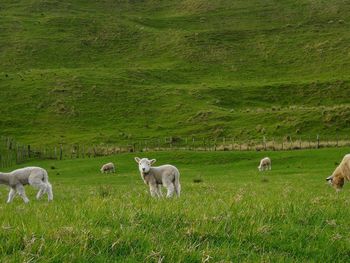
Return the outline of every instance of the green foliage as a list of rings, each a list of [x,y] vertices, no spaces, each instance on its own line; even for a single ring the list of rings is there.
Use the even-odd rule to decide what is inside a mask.
[[[208,258],[214,262],[260,261],[303,262],[311,260],[315,262],[343,262],[347,260],[350,252],[348,244],[349,238],[349,186],[345,185],[344,191],[338,194],[326,184],[325,179],[350,148],[275,152],[221,152],[199,153],[190,152],[148,153],[147,157],[156,158],[158,164],[174,163],[181,171],[182,195],[179,199],[151,199],[147,187],[142,181],[132,155],[126,154],[94,159],[38,162],[32,164],[47,167],[54,192],[54,201],[48,204],[46,200],[35,201],[35,192],[29,187],[25,187],[31,202],[26,206],[18,196],[11,205],[4,204],[8,189],[1,188],[0,241],[0,259],[4,262],[38,261],[43,262],[79,262],[83,261],[106,262],[110,261],[131,262],[157,262],[162,259],[166,262],[200,262]],[[267,155],[271,157],[273,170],[262,173],[257,172],[258,161]],[[100,165],[108,161],[114,161],[117,165],[117,174],[103,174],[99,172]],[[193,182],[200,177],[202,182]]]
[[[279,137],[299,135],[314,136],[318,134],[331,137],[348,134],[350,121],[349,110],[349,40],[350,6],[347,1],[300,0],[294,1],[221,0],[217,1],[172,0],[120,1],[90,1],[2,0],[0,6],[0,123],[1,133],[17,138],[20,142],[43,143],[47,144],[65,142],[117,143],[126,140],[172,136],[199,136],[211,138],[223,136],[237,136],[241,138],[261,138],[262,134]]]

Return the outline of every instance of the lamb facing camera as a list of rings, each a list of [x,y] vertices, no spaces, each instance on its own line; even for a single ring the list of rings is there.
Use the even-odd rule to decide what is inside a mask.
[[[181,187],[179,179],[180,178],[180,174],[178,170],[175,166],[171,165],[164,165],[156,167],[151,166],[157,161],[154,159],[150,160],[146,158],[141,158],[135,157],[135,160],[139,167],[139,170],[144,183],[148,185],[150,189],[150,193],[152,197],[162,197],[161,185],[167,189],[167,197],[173,197],[174,191],[179,198],[180,195]]]

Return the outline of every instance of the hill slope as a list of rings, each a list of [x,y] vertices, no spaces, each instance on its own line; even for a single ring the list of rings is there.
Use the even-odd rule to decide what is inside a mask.
[[[222,0],[213,2],[201,0],[163,1],[150,0],[140,1],[65,1],[24,0],[14,1],[5,0],[0,3],[0,126],[2,134],[11,135],[24,142],[40,141],[48,143],[84,141],[95,142],[118,142],[126,139],[165,136],[237,136],[241,138],[294,135],[303,136],[319,134],[330,136],[349,134],[350,129],[350,61],[350,33],[348,29],[350,21],[350,2],[340,0],[332,1],[259,1],[255,0],[239,1]]]

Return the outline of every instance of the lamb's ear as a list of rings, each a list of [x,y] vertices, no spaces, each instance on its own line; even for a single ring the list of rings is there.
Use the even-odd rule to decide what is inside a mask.
[[[330,176],[326,178],[326,181],[332,180],[333,178],[333,176]]]
[[[152,159],[151,161],[150,159],[150,163],[151,165],[155,163],[156,161],[156,159]]]
[[[136,163],[138,163],[139,165],[140,159],[139,157],[135,157],[134,160],[135,158]]]

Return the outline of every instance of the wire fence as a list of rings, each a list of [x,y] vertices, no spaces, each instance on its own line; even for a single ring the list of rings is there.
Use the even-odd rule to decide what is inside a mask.
[[[82,158],[93,158],[118,154],[123,153],[159,151],[278,151],[308,149],[317,149],[329,147],[343,147],[350,146],[350,138],[330,138],[332,139],[322,138],[318,135],[313,137],[301,137],[294,139],[289,136],[282,138],[275,139],[275,138],[268,139],[264,136],[262,139],[240,140],[236,138],[230,138],[226,137],[213,139],[190,137],[168,137],[160,139],[153,139],[133,141],[121,143],[117,145],[113,144],[97,144],[93,145],[81,144],[65,144],[41,146],[33,145],[24,145],[17,142],[12,137],[1,137],[0,146],[0,168],[4,168],[23,163],[32,160],[60,160]]]

